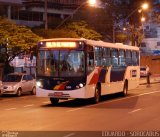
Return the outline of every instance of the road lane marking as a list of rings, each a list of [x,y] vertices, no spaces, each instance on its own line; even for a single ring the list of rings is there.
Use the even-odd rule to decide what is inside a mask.
[[[73,109],[68,110],[67,112],[70,112],[80,110],[85,108],[84,106],[83,108],[79,108]]]
[[[141,110],[143,109],[136,109],[127,113],[129,113],[130,114]]]
[[[154,92],[150,92],[137,95],[140,96],[151,94],[155,93],[160,92],[160,91],[152,91]]]
[[[41,103],[45,104],[49,104],[51,102],[49,101],[46,101]]]
[[[14,99],[3,99],[0,101],[6,102]]]
[[[7,108],[9,109],[4,109],[8,111],[10,110],[14,110],[18,108]]]
[[[75,133],[71,133],[69,134],[62,137],[70,137],[75,135]]]
[[[152,94],[160,92],[160,91],[152,91],[154,92],[143,93],[138,95],[130,96],[123,98],[122,98],[111,100],[104,102],[99,102],[98,104],[94,104],[80,108],[72,109],[67,111],[67,112],[71,112],[83,109],[88,108],[99,105],[106,104],[119,101],[127,99],[141,96],[145,95]],[[133,112],[132,111],[132,113],[133,113]]]
[[[23,106],[24,107],[27,108],[25,107],[30,107],[34,105],[35,104],[31,104]]]
[[[20,97],[20,99],[26,99],[28,97]]]
[[[97,104],[89,105],[91,106],[86,106],[86,108],[99,105],[103,104],[107,104],[110,103],[124,100],[132,98],[141,96],[145,95],[152,94],[160,92],[160,91],[154,91],[152,92],[144,93],[137,95],[130,96],[122,98],[118,98],[118,99],[115,98],[114,100],[110,100],[106,102],[101,102]]]

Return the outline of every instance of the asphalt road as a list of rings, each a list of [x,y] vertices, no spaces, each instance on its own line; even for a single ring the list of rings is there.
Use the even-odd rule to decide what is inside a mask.
[[[146,85],[141,85],[136,89],[129,91],[129,95],[126,97],[121,97],[119,94],[104,96],[99,104],[92,104],[90,100],[76,100],[62,101],[56,106],[52,106],[48,98],[38,98],[34,96],[28,95],[24,95],[20,97],[12,97],[14,96],[6,97],[0,97],[0,130],[3,131],[67,131],[68,135],[65,137],[74,136],[74,131],[98,131],[119,130],[123,131],[146,130],[160,130],[160,84],[158,83],[156,84],[152,84],[151,87],[146,87]]]

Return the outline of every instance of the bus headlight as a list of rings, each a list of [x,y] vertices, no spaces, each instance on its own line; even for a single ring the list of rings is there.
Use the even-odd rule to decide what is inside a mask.
[[[81,88],[84,86],[81,82],[79,85],[80,89]]]
[[[86,85],[82,83],[79,83],[76,87],[77,89],[82,88]]]
[[[36,82],[37,87],[42,87],[42,83],[39,81]]]

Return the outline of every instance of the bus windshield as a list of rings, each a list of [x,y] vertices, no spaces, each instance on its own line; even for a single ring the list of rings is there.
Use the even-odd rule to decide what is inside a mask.
[[[38,55],[37,62],[37,74],[46,76],[61,77],[80,77],[84,75],[85,70],[84,51],[72,50],[54,50],[50,49],[48,50],[40,50]]]

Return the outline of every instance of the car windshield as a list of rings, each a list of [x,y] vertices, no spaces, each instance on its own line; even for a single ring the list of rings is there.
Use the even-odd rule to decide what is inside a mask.
[[[3,82],[20,82],[22,77],[22,75],[7,75],[3,80]]]
[[[85,69],[84,52],[85,51],[75,50],[69,50],[65,49],[67,50],[43,50],[39,51],[37,62],[37,74],[41,75],[57,77],[80,77],[84,75]]]

